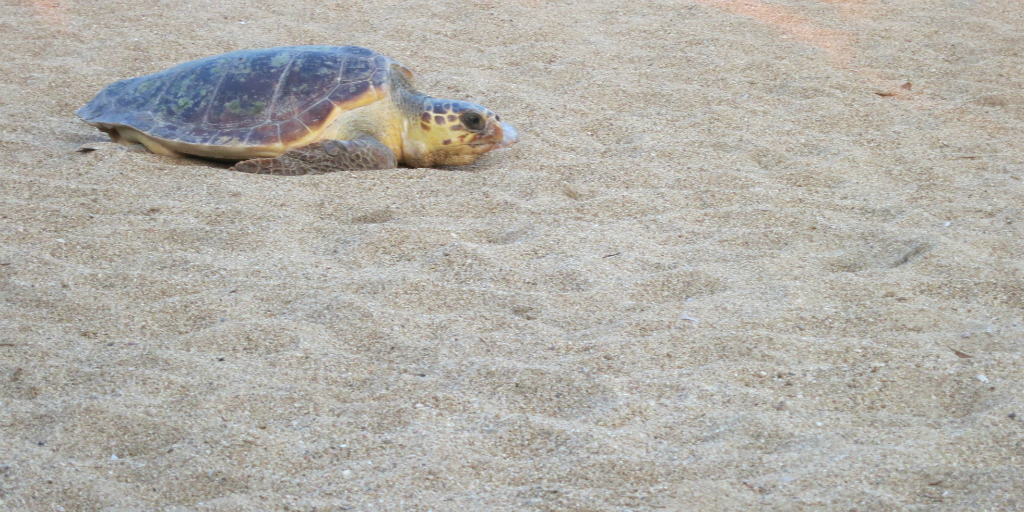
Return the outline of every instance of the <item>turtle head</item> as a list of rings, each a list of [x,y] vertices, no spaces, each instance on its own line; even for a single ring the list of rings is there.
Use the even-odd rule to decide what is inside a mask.
[[[455,166],[470,164],[480,155],[494,149],[511,146],[519,140],[516,130],[511,126],[501,121],[499,116],[485,107],[463,101],[426,98],[416,120],[410,120],[403,142],[404,164],[417,167]]]

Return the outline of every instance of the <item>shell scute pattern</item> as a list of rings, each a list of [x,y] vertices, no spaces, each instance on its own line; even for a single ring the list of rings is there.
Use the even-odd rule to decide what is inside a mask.
[[[386,95],[390,59],[365,48],[353,47],[320,47],[312,46],[239,51],[189,62],[161,72],[112,84],[78,113],[90,122],[130,126],[140,131],[162,139],[205,145],[240,144],[251,146],[285,144],[321,128],[337,108],[359,98],[375,89]]]
[[[253,129],[247,134],[243,143],[246,145],[256,145],[260,144],[271,145],[277,144],[281,142],[280,127],[276,124],[264,124]]]
[[[330,100],[324,99],[301,113],[298,118],[301,122],[307,126],[322,126],[334,111],[336,107]]]
[[[346,83],[341,84],[337,87],[329,94],[328,99],[338,106],[340,106],[354,98],[358,97],[369,91],[370,84],[365,81],[358,81],[360,82]]]
[[[295,140],[303,137],[309,134],[309,128],[303,122],[296,118],[292,118],[287,121],[278,124],[281,142]]]
[[[295,57],[285,75],[281,78],[271,117],[271,121],[285,121],[293,118],[325,98],[325,92],[334,89],[339,82],[339,70],[351,60],[346,54],[305,52]]]
[[[210,106],[201,124],[208,126],[215,126],[223,129],[236,128],[249,128],[269,121],[269,109],[281,75],[286,72],[288,64],[294,53],[283,53],[278,55],[265,54],[233,59],[229,64],[232,68],[226,73],[218,87],[216,99]]]
[[[168,76],[163,78],[167,83],[165,89],[161,95],[155,99],[156,104],[148,109],[166,121],[195,125],[203,123],[208,108],[214,100],[218,85],[226,75],[223,63],[218,66],[191,66],[182,70],[175,76]]]

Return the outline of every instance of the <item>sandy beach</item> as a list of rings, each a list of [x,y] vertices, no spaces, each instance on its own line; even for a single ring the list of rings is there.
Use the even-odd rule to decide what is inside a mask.
[[[0,5],[0,507],[11,511],[148,510],[437,511],[1020,510],[1024,505],[1024,6],[1016,0],[974,1],[779,0],[583,1],[509,0],[367,2],[7,0]],[[73,114],[108,83],[162,70],[186,61],[239,49],[307,44],[361,45],[395,58],[414,71],[420,91],[484,104],[518,129],[522,141],[461,168],[347,172],[298,177],[247,175],[213,162],[110,149],[77,153],[78,147],[108,139]]]

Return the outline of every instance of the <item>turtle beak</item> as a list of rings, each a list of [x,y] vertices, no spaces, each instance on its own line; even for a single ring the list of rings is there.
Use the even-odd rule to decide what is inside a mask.
[[[519,137],[517,132],[514,127],[505,123],[495,121],[490,123],[484,132],[469,145],[481,153],[500,148],[505,148],[519,142]]]
[[[506,123],[496,121],[491,123],[486,130],[477,140],[477,144],[490,146],[488,150],[508,147],[518,142],[519,138],[518,134],[514,127]]]
[[[496,146],[496,148],[506,148],[520,141],[519,136],[514,127],[506,123],[500,123],[500,126],[496,124],[495,127],[499,129],[502,135],[501,141]]]

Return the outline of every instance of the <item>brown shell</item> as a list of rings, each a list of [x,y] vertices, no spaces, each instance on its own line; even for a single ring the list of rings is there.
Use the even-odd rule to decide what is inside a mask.
[[[195,145],[243,147],[289,146],[319,133],[341,112],[385,98],[389,91],[389,72],[394,61],[369,49],[352,46],[297,46],[237,51],[184,63],[159,73],[117,82],[105,88],[76,114],[91,124],[103,127],[127,126],[154,138]]]

